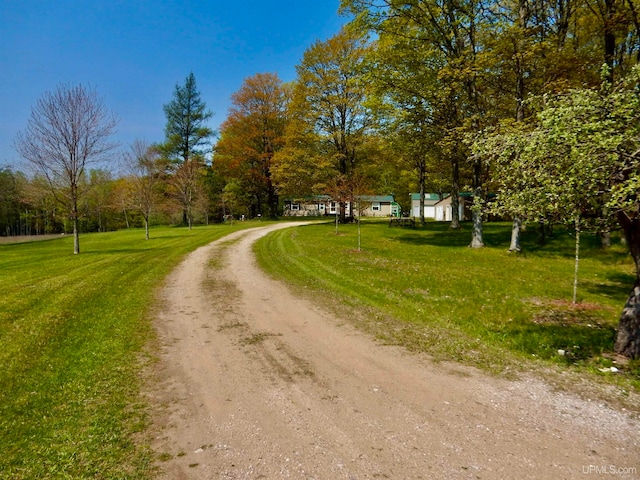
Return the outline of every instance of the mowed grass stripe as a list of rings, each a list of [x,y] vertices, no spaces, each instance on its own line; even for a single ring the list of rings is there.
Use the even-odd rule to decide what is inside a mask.
[[[144,231],[134,230],[81,236],[81,254],[73,257],[70,237],[37,243],[0,245],[0,287],[3,293],[0,304],[0,478],[20,479],[43,478],[151,478],[151,454],[144,444],[133,441],[133,435],[146,427],[145,409],[140,397],[140,370],[148,354],[145,349],[153,335],[150,313],[153,308],[155,290],[185,254],[232,231],[256,225],[247,222],[233,226],[198,227],[193,229],[159,227],[152,230],[152,240],[144,241]]]
[[[291,231],[275,232],[260,240],[256,247],[261,263],[266,270],[326,304],[350,305],[349,316],[384,340],[446,360],[457,360],[494,371],[503,371],[537,362],[585,372],[604,381],[621,381],[627,387],[638,388],[640,369],[635,361],[626,366],[625,374],[611,379],[600,372],[600,367],[612,365],[610,358],[617,321],[634,278],[633,264],[624,245],[616,237],[612,249],[602,250],[595,235],[583,235],[579,277],[579,306],[574,308],[570,303],[573,282],[574,240],[570,233],[559,227],[545,245],[538,245],[535,227],[523,233],[523,254],[508,253],[510,225],[506,223],[485,224],[485,249],[469,249],[470,233],[466,226],[460,231],[450,231],[448,224],[432,223],[415,229],[389,228],[386,222],[367,221],[361,224],[362,252],[357,251],[357,225],[341,225],[337,236],[333,224],[313,225]],[[570,352],[568,356],[558,356],[558,349]]]

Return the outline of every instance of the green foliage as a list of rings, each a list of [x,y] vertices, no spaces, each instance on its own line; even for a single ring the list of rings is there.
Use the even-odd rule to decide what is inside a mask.
[[[298,78],[294,85],[289,110],[290,119],[282,155],[277,160],[281,165],[275,172],[285,175],[278,182],[283,183],[290,192],[296,187],[290,182],[282,166],[282,162],[298,162],[297,168],[311,168],[304,174],[314,178],[314,183],[330,183],[337,174],[349,178],[364,159],[362,148],[371,127],[371,115],[364,102],[368,91],[361,74],[364,60],[368,47],[366,40],[350,31],[342,30],[325,42],[318,41],[305,51],[302,61],[297,67]],[[304,161],[307,156],[313,157],[313,165]],[[300,187],[307,189],[312,186],[303,181]],[[316,164],[324,178],[317,178]],[[295,191],[295,195],[306,195],[308,191]]]
[[[362,223],[362,252],[357,252],[356,226],[343,226],[337,236],[330,225],[314,225],[276,232],[259,241],[257,248],[261,265],[274,275],[282,277],[316,300],[323,299],[331,309],[340,303],[351,307],[346,315],[384,341],[405,346],[411,350],[428,353],[437,359],[460,361],[492,370],[509,371],[532,361],[538,366],[550,363],[558,365],[582,365],[601,376],[596,366],[612,350],[614,330],[617,315],[634,277],[632,264],[619,242],[609,251],[601,250],[594,235],[584,237],[583,280],[578,306],[570,305],[573,252],[572,238],[562,230],[545,246],[536,245],[536,232],[528,231],[522,237],[527,255],[508,254],[510,225],[502,223],[485,224],[484,240],[486,248],[481,251],[467,248],[469,232],[449,230],[448,224],[431,222],[424,227],[410,230],[387,227],[386,223]],[[631,375],[628,380],[639,386],[638,378]],[[569,353],[559,356],[558,349]]]
[[[145,362],[152,360],[145,347],[154,334],[150,322],[155,290],[166,275],[186,253],[232,231],[250,226],[250,221],[234,226],[203,227],[192,230],[173,228],[155,228],[151,240],[145,241],[143,229],[86,235],[84,255],[70,256],[71,237],[39,242],[0,245],[0,363],[0,477],[9,479],[68,478],[138,479],[151,477],[151,451],[135,435],[144,430],[146,422],[144,401],[140,396],[140,371]]]
[[[163,107],[167,120],[165,130],[166,140],[162,147],[165,154],[172,160],[188,162],[192,157],[202,156],[207,152],[202,148],[209,144],[209,140],[214,132],[205,124],[214,114],[206,109],[206,104],[200,99],[200,93],[197,88],[194,75],[192,71],[185,80],[184,86],[176,85],[173,99]]]
[[[637,144],[640,131],[640,103],[634,86],[639,72],[635,71],[633,76],[613,90],[605,83],[601,89],[574,89],[562,94],[535,99],[541,105],[536,124],[532,126],[512,125],[505,124],[500,129],[475,135],[474,152],[489,159],[495,172],[494,178],[497,200],[494,204],[494,212],[515,215],[530,219],[549,218],[557,221],[574,222],[581,217],[601,217],[603,211],[615,212],[622,209],[632,216],[638,211],[637,197],[638,176]]]

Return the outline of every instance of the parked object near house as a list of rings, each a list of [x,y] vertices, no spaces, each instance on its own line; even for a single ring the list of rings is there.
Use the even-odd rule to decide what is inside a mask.
[[[366,195],[355,197],[349,202],[345,202],[346,216],[351,217],[354,213],[364,217],[382,217],[397,216],[399,213],[399,206],[394,200],[393,195],[377,196]],[[285,200],[284,216],[333,216],[339,214],[339,202],[335,201],[328,195],[318,195],[301,200]]]

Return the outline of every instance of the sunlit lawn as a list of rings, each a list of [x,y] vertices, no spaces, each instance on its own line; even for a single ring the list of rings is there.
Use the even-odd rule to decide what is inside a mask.
[[[385,222],[362,224],[362,251],[357,251],[357,225],[340,226],[338,235],[330,223],[277,231],[261,240],[257,247],[263,266],[304,293],[353,318],[354,322],[384,341],[432,355],[436,360],[455,360],[496,371],[531,367],[531,362],[568,369],[612,382],[613,375],[600,372],[600,368],[612,365],[611,350],[617,318],[633,280],[631,260],[618,241],[611,250],[601,251],[595,238],[587,238],[580,266],[579,309],[570,306],[573,266],[573,239],[561,230],[545,247],[536,246],[534,231],[524,235],[524,254],[508,254],[509,225],[488,223],[485,232],[486,249],[468,249],[469,231],[451,232],[446,224],[431,223],[420,229],[388,228]],[[237,229],[266,224],[245,222],[230,226],[152,229],[152,239],[145,242],[141,229],[81,236],[82,255],[73,256],[71,237],[31,243],[0,245],[0,479],[67,478],[141,479],[153,477],[152,456],[141,435],[147,426],[146,407],[140,396],[141,368],[153,359],[151,318],[159,285],[186,253]],[[624,388],[638,388],[638,366],[633,363],[623,367],[617,378]]]
[[[150,473],[150,453],[143,442],[134,442],[133,435],[145,427],[145,409],[139,398],[140,368],[148,359],[144,352],[153,334],[149,315],[154,306],[154,293],[164,278],[186,253],[234,230],[258,224],[248,223],[194,228],[153,228],[150,241],[144,241],[144,230],[132,230],[81,236],[81,254],[74,257],[71,237],[30,243],[0,245],[0,451],[0,478],[15,479],[58,478],[146,478]]]
[[[485,249],[470,249],[470,225],[465,225],[461,231],[450,231],[448,224],[432,222],[417,228],[389,228],[386,223],[368,221],[361,225],[362,251],[357,250],[357,225],[340,226],[338,235],[333,224],[316,225],[276,232],[261,240],[257,248],[263,265],[268,271],[329,304],[346,304],[352,306],[349,315],[358,323],[386,342],[403,345],[412,350],[428,353],[438,360],[457,360],[494,371],[507,371],[532,361],[583,369],[595,375],[606,376],[600,369],[613,365],[611,356],[617,319],[633,283],[633,266],[625,247],[614,235],[614,247],[602,251],[596,236],[584,237],[579,274],[578,306],[571,305],[574,262],[574,237],[558,227],[554,236],[544,247],[537,244],[537,233],[533,229],[524,233],[522,254],[509,253],[510,225],[505,223],[485,224]],[[633,385],[638,386],[638,366],[632,362],[622,374]]]

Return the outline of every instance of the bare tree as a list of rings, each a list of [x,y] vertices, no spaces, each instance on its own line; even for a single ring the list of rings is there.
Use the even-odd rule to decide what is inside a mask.
[[[132,201],[135,207],[143,216],[145,223],[145,238],[149,240],[149,222],[152,211],[155,207],[158,200],[157,186],[161,179],[164,167],[160,152],[157,146],[152,146],[142,140],[135,140],[130,147],[130,152],[125,153],[125,159],[127,166],[131,173],[132,193]]]
[[[78,204],[81,197],[86,193],[85,186],[89,182],[81,182],[88,166],[109,159],[109,154],[117,145],[109,141],[111,136],[115,131],[117,121],[114,115],[106,109],[102,100],[95,91],[79,86],[60,85],[53,92],[46,92],[33,108],[25,130],[18,133],[14,143],[15,148],[22,158],[28,162],[45,177],[54,196],[68,213],[73,224],[74,238],[74,254],[80,253],[78,224],[79,216]]]
[[[183,221],[185,218],[190,231],[193,227],[194,209],[202,187],[204,160],[202,157],[194,155],[189,161],[183,163],[177,167],[174,173],[168,180],[170,194],[183,209]]]

